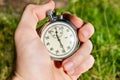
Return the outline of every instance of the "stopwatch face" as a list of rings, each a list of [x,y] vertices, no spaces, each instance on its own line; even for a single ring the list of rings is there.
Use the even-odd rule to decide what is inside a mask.
[[[43,28],[41,36],[41,39],[45,46],[48,50],[51,57],[58,58],[64,58],[71,55],[75,50],[78,44],[78,40],[76,31],[67,23],[63,22],[55,22],[53,23],[52,23],[48,25],[44,28]]]
[[[53,38],[58,38],[56,36],[56,32],[57,30],[57,35],[58,37],[62,37],[63,33],[63,27],[60,26],[62,25],[56,25],[52,26],[55,28],[52,28],[49,30],[49,35],[50,33]],[[55,26],[56,26],[57,27],[55,27]]]

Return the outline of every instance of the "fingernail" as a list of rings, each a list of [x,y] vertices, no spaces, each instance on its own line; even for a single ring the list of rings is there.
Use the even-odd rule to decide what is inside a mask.
[[[66,73],[70,74],[68,75],[73,75],[75,73],[74,69],[72,69]]]
[[[73,75],[75,71],[74,70],[74,66],[73,62],[68,62],[64,64],[64,68],[66,72],[70,75]]]
[[[84,37],[88,38],[89,36],[89,34],[87,30],[83,30],[82,32],[84,36]]]
[[[81,74],[85,72],[86,72],[86,67],[84,65],[81,69],[80,67],[80,72]]]
[[[73,62],[69,62],[71,61],[67,62],[64,64],[65,71],[66,69],[67,71],[73,68],[74,65]]]

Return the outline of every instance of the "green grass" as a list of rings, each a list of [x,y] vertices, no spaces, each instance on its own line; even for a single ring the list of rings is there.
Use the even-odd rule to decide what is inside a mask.
[[[77,80],[120,80],[120,1],[118,0],[70,0],[68,5],[66,9],[59,9],[58,12],[65,11],[69,11],[74,14],[78,16],[84,20],[93,24],[95,28],[95,32],[91,39],[93,43],[94,47],[92,54],[95,58],[95,63],[92,69],[80,76],[81,77]],[[17,25],[20,18],[21,13],[21,9],[19,12],[14,12],[14,10],[10,8],[9,10],[4,8],[0,8],[0,80],[6,80],[6,79],[10,74],[13,68],[12,67],[14,55],[14,50],[13,37],[14,31]]]

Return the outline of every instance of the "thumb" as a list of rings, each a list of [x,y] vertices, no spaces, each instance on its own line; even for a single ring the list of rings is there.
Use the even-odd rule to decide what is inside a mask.
[[[41,20],[46,17],[46,12],[51,9],[53,10],[55,6],[55,5],[54,1],[50,0],[49,1],[49,2],[45,4],[40,5],[36,5],[30,4],[26,7],[24,12],[23,13],[22,17],[17,28],[15,32],[15,42],[17,46],[22,45],[24,44],[22,43],[26,43],[31,41],[35,38],[38,37],[36,30],[36,26],[38,21]]]
[[[39,5],[30,4],[26,7],[21,19],[20,24],[23,25],[21,24],[26,25],[30,27],[33,27],[35,29],[36,26],[38,21],[41,20],[46,17],[46,12],[49,10],[53,10],[55,6],[55,4],[53,0],[48,0],[50,1],[45,4]]]

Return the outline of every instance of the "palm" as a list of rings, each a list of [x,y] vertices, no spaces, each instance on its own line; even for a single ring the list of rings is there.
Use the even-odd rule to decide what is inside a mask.
[[[71,80],[70,76],[69,76],[65,73],[63,68],[61,64],[59,63],[61,62],[55,62],[52,60],[50,58],[47,51],[44,47],[44,46],[41,42],[39,37],[35,38],[31,38],[27,39],[28,41],[23,40],[25,39],[21,39],[22,43],[20,44],[19,45],[23,46],[17,50],[17,57],[18,55],[17,62],[18,60],[17,64],[18,62],[17,67],[18,67],[17,69],[18,73],[22,75],[23,74],[25,74],[25,72],[30,72],[26,74],[30,76],[34,76],[34,73],[35,75],[37,71],[39,75],[42,76],[43,79],[46,80],[46,77],[50,77],[47,79],[54,80],[58,80],[56,79],[63,80]],[[18,45],[16,46],[20,47]],[[30,42],[31,41],[33,42]],[[32,51],[29,51],[30,50]],[[20,69],[22,70],[19,70]]]

